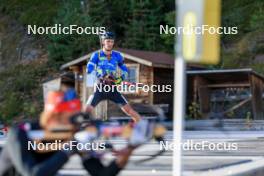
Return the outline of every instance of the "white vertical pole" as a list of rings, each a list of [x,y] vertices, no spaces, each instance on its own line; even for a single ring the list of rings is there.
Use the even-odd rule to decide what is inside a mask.
[[[182,171],[182,164],[181,159],[182,153],[181,151],[182,133],[184,127],[185,107],[185,97],[186,99],[185,92],[185,85],[186,81],[185,68],[185,62],[183,58],[181,57],[176,57],[175,61],[174,82],[174,97],[173,118],[173,140],[174,144],[173,157],[173,176],[180,176]]]
[[[181,146],[182,140],[182,132],[184,129],[185,108],[186,90],[186,70],[185,61],[181,53],[182,48],[181,43],[176,43],[182,40],[178,40],[175,36],[175,56],[176,56],[174,64],[175,69],[174,70],[174,96],[173,105],[174,103],[173,110],[173,140],[174,144],[173,157],[173,176],[180,176],[182,173],[182,150]],[[175,0],[177,12],[179,10],[179,6],[182,1],[178,0]],[[180,24],[180,19],[176,12],[176,19],[177,24]],[[176,37],[180,37],[182,36],[178,36]]]

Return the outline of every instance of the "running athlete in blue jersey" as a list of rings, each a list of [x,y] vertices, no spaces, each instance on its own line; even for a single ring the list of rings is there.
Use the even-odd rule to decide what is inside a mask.
[[[114,45],[114,34],[111,32],[106,32],[101,38],[102,46],[102,50],[97,51],[92,54],[90,60],[87,64],[87,73],[89,74],[95,71],[100,84],[106,85],[119,84],[126,78],[128,70],[124,63],[124,59],[120,52],[112,50]],[[100,92],[97,88],[95,93],[88,98],[87,104],[86,111],[91,112],[98,103],[103,100],[110,100],[114,102],[119,105],[124,112],[128,115],[137,123],[141,118],[139,114],[135,111],[133,109],[128,103],[124,96],[120,94],[117,89],[105,93],[103,88]],[[119,67],[121,71],[121,76],[118,76],[117,69]]]
[[[117,70],[117,66],[119,67],[122,73],[121,72],[121,76],[119,79],[125,80],[124,79],[126,78],[127,74],[127,68],[124,63],[122,55],[119,52],[115,51],[111,51],[110,55],[108,56],[105,54],[103,50],[100,50],[92,54],[91,58],[87,65],[87,70],[88,74],[96,70],[96,75],[99,79],[102,78],[107,75],[111,76],[114,78],[118,78]]]

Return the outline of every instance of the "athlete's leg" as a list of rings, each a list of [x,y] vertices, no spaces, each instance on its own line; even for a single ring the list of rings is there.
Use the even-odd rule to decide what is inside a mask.
[[[104,94],[105,93],[98,91],[100,90],[96,90],[96,91],[93,95],[89,96],[88,100],[87,101],[85,108],[84,106],[84,111],[90,113],[92,113],[92,112],[98,103],[104,99],[105,99]],[[95,118],[94,114],[92,114],[94,116]]]
[[[124,113],[125,113],[129,116],[136,122],[138,122],[141,118],[139,114],[129,105],[125,97],[119,92],[117,91],[119,90],[115,89],[114,92],[108,93],[108,99],[119,105]]]
[[[122,112],[124,112],[128,115],[136,122],[138,122],[141,118],[141,116],[128,104],[125,105],[120,108],[124,111]]]
[[[90,105],[88,105],[85,107],[85,111],[89,113],[90,113],[94,110],[94,106]]]
[[[93,118],[94,116],[93,111],[95,106],[94,105],[95,103],[94,94],[92,95],[90,95],[86,104],[84,108],[83,107],[83,111],[88,113],[92,114]]]

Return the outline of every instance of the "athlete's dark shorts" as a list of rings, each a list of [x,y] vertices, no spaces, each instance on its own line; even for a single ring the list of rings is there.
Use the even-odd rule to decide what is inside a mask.
[[[128,103],[124,96],[118,91],[116,87],[111,87],[111,89],[106,89],[108,88],[112,85],[106,85],[101,84],[102,86],[103,87],[99,87],[99,83],[96,88],[96,90],[94,94],[90,96],[87,102],[87,105],[90,105],[94,107],[100,102],[103,100],[110,100],[122,107],[123,106],[127,104],[129,104]],[[106,90],[111,90],[109,91],[104,91]],[[107,87],[105,86],[109,86]]]

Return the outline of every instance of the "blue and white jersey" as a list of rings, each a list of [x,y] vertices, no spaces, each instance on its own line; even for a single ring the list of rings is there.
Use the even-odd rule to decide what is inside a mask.
[[[117,76],[117,68],[119,67],[121,71],[121,76],[123,80],[127,77],[128,71],[128,70],[125,64],[124,63],[124,59],[120,52],[112,50],[111,54],[108,59],[107,56],[102,50],[98,50],[100,51],[97,51],[92,54],[90,59],[88,63],[87,64],[87,73],[89,74],[94,71],[96,71],[96,76],[99,78],[101,78],[105,76],[106,75],[110,75],[116,78]]]

